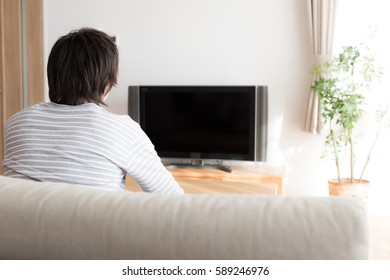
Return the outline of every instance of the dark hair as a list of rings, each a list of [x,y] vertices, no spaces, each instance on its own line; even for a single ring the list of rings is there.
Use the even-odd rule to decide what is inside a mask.
[[[54,45],[49,55],[47,67],[47,73],[49,89],[49,97],[52,102],[61,104],[74,105],[78,105],[87,102],[95,103],[99,105],[105,103],[101,100],[107,86],[109,91],[117,82],[118,64],[118,50],[116,45],[112,39],[104,32],[90,28],[77,29],[64,36],[60,37]]]

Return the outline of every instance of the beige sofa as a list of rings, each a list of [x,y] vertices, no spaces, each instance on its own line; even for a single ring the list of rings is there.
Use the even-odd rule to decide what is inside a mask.
[[[0,177],[0,259],[367,259],[369,252],[368,222],[365,208],[357,201],[338,198],[317,198],[283,197],[252,195],[191,195],[173,196],[157,194],[112,192],[85,187],[54,183],[44,183]]]

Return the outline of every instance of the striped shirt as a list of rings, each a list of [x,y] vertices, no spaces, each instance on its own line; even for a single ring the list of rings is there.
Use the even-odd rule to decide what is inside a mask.
[[[183,191],[174,179],[172,175],[161,162],[150,140],[137,123],[128,116],[116,115],[93,103],[72,106],[53,103],[40,103],[16,114],[8,120],[5,132],[4,175],[41,181],[60,182],[82,185],[111,190],[125,190],[125,176],[128,172],[139,184],[145,192],[172,193],[183,193]]]

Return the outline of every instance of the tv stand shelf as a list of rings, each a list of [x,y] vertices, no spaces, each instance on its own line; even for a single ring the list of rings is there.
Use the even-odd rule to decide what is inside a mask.
[[[284,168],[263,166],[231,166],[233,172],[228,172],[217,169],[182,167],[174,167],[167,167],[185,192],[192,194],[216,194],[221,193],[251,194],[284,195]],[[126,183],[126,189],[130,191],[142,191],[138,184],[129,176],[127,176]]]

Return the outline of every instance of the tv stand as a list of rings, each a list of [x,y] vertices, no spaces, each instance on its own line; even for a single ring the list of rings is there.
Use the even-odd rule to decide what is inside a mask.
[[[193,167],[189,164],[184,167],[171,166],[169,170],[179,184],[187,194],[253,194],[280,195],[284,195],[284,177],[285,171],[283,167],[251,166],[241,166],[233,165],[230,167],[232,171],[228,172],[223,171],[214,167],[210,169]],[[126,179],[126,189],[129,191],[143,191],[137,183],[129,174]]]
[[[205,164],[203,160],[191,160],[191,162],[189,163],[170,163],[166,165],[164,165],[168,168],[172,168],[176,167],[183,168],[199,168],[218,169],[227,172],[232,172],[232,168],[230,166],[222,164],[217,164],[219,163],[213,164]]]

